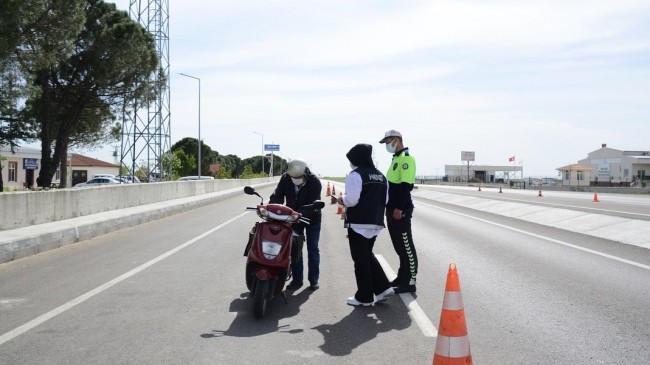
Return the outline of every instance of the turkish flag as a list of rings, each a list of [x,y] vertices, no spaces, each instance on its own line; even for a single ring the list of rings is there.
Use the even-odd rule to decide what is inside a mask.
[[[515,156],[513,156],[508,159],[509,162],[513,162],[515,160]]]

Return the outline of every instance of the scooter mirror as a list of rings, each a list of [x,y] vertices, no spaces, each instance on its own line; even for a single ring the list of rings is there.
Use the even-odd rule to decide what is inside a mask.
[[[249,186],[245,186],[244,189],[245,194],[252,195],[256,194],[255,193],[255,189]]]
[[[316,209],[320,209],[324,208],[325,204],[323,201],[317,200],[315,201],[314,201],[313,205]]]

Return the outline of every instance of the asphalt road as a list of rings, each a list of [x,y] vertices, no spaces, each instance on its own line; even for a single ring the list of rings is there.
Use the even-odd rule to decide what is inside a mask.
[[[303,288],[291,294],[288,304],[276,297],[266,318],[255,320],[244,280],[244,248],[248,231],[257,218],[243,209],[258,202],[254,197],[242,196],[69,246],[0,265],[0,363],[5,364],[260,364],[430,364],[434,351],[448,265],[455,261],[459,274],[473,359],[476,364],[647,364],[650,357],[650,250],[424,199],[417,199],[413,230],[420,263],[417,297],[405,293],[372,308],[352,308],[344,302],[355,290],[352,264],[342,223],[333,206],[325,207],[321,241],[321,289],[312,292]],[[386,272],[397,270],[397,259],[385,231],[379,237],[375,251],[387,265]],[[271,188],[265,188],[262,195],[269,196]]]

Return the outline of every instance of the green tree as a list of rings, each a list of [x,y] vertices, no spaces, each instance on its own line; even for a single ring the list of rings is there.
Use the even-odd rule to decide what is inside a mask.
[[[177,170],[173,170],[173,174],[180,177],[191,175],[191,172],[196,169],[197,165],[196,158],[192,155],[187,155],[182,149],[178,149],[173,151],[173,155],[179,160],[179,165]]]
[[[19,141],[34,137],[26,129],[25,124],[17,105],[19,96],[21,91],[16,73],[9,73],[0,78],[0,146],[8,145],[13,152]]]
[[[134,175],[135,176],[142,182],[148,182],[149,173],[149,169],[146,163],[146,161],[142,160],[140,160],[139,166]]]
[[[220,178],[235,178],[239,176],[243,171],[243,164],[242,159],[235,155],[230,154],[228,155],[220,155],[217,161],[221,167],[219,174]],[[229,175],[225,172],[222,173],[221,170],[225,170],[228,171]]]
[[[29,95],[32,90],[34,70],[50,67],[71,54],[76,34],[81,30],[85,15],[83,9],[86,0],[1,0],[0,5],[0,145],[10,145],[13,150],[19,140],[33,137],[26,130],[17,109],[18,100]]]
[[[274,155],[273,160],[273,172],[275,176],[279,176],[280,175],[287,169],[288,163],[285,159],[281,158],[280,156]],[[270,160],[266,160],[269,161],[270,164]]]
[[[259,155],[257,156],[253,156],[242,160],[242,164],[245,166],[250,166],[251,168],[251,172],[258,174],[262,173],[262,157],[263,156]],[[269,166],[266,163],[265,166]]]
[[[245,179],[247,179],[255,177],[256,175],[253,171],[251,165],[245,165],[244,169],[241,175],[240,174],[240,178]]]
[[[39,69],[33,72],[39,92],[31,95],[26,105],[34,127],[40,134],[42,153],[42,165],[37,182],[39,186],[48,186],[61,161],[66,161],[68,148],[73,144],[90,145],[109,138],[114,113],[120,110],[126,105],[133,107],[135,103],[146,103],[151,100],[156,85],[151,80],[160,80],[165,78],[152,76],[157,72],[158,62],[153,37],[136,22],[130,19],[126,12],[116,10],[115,5],[98,0],[86,0],[84,8],[86,22],[74,41],[74,47],[71,55],[53,66]],[[65,177],[65,163],[61,163],[62,185]]]
[[[182,164],[181,159],[178,155],[184,153],[180,150],[173,153],[169,152],[164,154],[162,160],[162,164],[163,170],[168,171],[171,166],[172,176],[172,180],[175,180],[182,176],[180,173]]]
[[[251,165],[245,165],[242,173],[239,178],[243,179],[247,179],[260,178],[268,176],[262,173],[257,173],[253,172],[253,169]]]
[[[201,162],[202,176],[211,176],[211,172],[209,170],[209,165],[218,161],[219,159],[219,155],[217,151],[213,151],[210,147],[204,143],[201,143]],[[171,149],[173,151],[180,149],[188,156],[196,156],[195,161],[198,157],[198,139],[190,137],[185,137],[173,145]],[[198,162],[188,174],[180,176],[194,175],[198,175]]]
[[[216,174],[215,178],[220,179],[229,179],[233,178],[232,173],[232,171],[227,168],[223,167],[220,167],[219,171]]]
[[[268,176],[269,170],[271,163],[271,156],[272,155],[268,154],[264,156],[266,159],[264,163],[265,171],[266,175],[262,174],[262,156],[260,155],[251,157],[243,160],[242,163],[245,165],[250,165],[253,172],[261,176]],[[286,169],[287,165],[287,161],[279,156],[273,155],[273,171],[275,176],[279,175]]]

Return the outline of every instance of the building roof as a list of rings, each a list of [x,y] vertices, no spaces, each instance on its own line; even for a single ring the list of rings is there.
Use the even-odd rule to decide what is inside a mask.
[[[109,167],[113,167],[117,168],[119,166],[114,164],[100,160],[92,158],[78,154],[72,153],[71,156],[71,163],[70,161],[71,166],[80,166]]]
[[[42,150],[34,148],[18,146],[13,150],[15,151],[15,155],[40,155],[41,151]],[[0,153],[2,153],[6,156],[13,154],[9,146],[0,146]]]
[[[555,170],[564,171],[591,171],[592,169],[593,168],[584,165],[576,164],[571,164],[561,167],[560,167]]]
[[[478,170],[501,171],[519,171],[524,167],[521,165],[515,165],[517,166],[509,165],[491,165],[473,164],[469,166],[471,171]],[[466,171],[468,167],[465,163],[465,165],[445,165],[445,169],[462,169]]]

